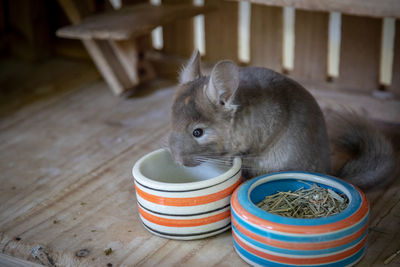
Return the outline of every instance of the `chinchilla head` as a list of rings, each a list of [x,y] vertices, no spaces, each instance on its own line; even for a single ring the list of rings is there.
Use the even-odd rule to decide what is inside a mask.
[[[210,76],[202,76],[200,68],[200,57],[198,51],[195,51],[189,61],[180,74],[180,81],[176,90],[171,116],[172,130],[169,139],[169,146],[174,159],[178,163],[187,166],[194,166],[199,164],[206,158],[211,158],[229,154],[230,135],[236,110],[238,106],[233,103],[233,97],[239,85],[239,71],[237,66],[231,61],[221,61],[216,64],[211,72]]]

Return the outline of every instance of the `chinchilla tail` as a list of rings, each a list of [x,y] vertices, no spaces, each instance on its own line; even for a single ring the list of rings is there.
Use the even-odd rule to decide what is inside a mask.
[[[380,187],[390,182],[395,176],[397,169],[397,159],[391,142],[377,129],[372,126],[368,121],[352,112],[344,114],[336,114],[333,116],[336,123],[334,129],[330,128],[330,139],[333,146],[350,155],[350,159],[338,171],[335,175],[363,189],[370,189],[374,187]]]

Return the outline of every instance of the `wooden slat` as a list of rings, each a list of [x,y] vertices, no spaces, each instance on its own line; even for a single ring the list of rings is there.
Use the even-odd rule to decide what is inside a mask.
[[[279,72],[282,72],[282,43],[283,25],[282,8],[278,7],[271,7],[260,5],[252,5],[251,14],[250,54],[251,64],[252,65],[267,67]]]
[[[13,257],[2,253],[0,253],[0,266],[5,267],[41,267],[44,265],[41,265],[31,262]]]
[[[233,265],[240,266],[245,264],[234,251],[230,230],[214,238],[186,242],[170,240],[151,235],[142,225],[138,213],[132,177],[129,172],[135,162],[143,155],[164,145],[168,131],[170,108],[173,98],[174,88],[166,88],[158,90],[163,83],[158,83],[157,87],[146,87],[146,93],[140,97],[124,100],[117,98],[110,98],[106,85],[102,82],[96,82],[73,91],[62,99],[50,103],[41,101],[41,108],[32,113],[24,109],[20,110],[27,118],[0,132],[0,148],[5,151],[11,149],[7,156],[2,153],[0,180],[4,189],[0,195],[0,228],[4,234],[0,234],[0,251],[28,260],[34,246],[39,245],[45,246],[56,266],[107,266],[108,262],[115,266],[181,266],[222,265],[228,262]],[[81,249],[87,249],[90,253],[85,257],[78,257],[74,254]],[[103,252],[110,246],[114,251],[108,257]],[[24,168],[11,167],[18,164],[23,162]],[[30,153],[19,153],[27,148],[31,149]],[[46,72],[42,74],[51,77],[51,73]],[[15,237],[22,238],[18,242]]]
[[[384,191],[380,191],[367,194],[368,199],[371,201],[372,209],[370,215],[370,221],[367,245],[367,250],[364,256],[357,266],[382,266],[395,267],[400,265],[400,255],[398,255],[389,262],[385,263],[386,260],[400,249],[400,240],[399,223],[398,219],[400,214],[400,197],[399,193],[400,185],[400,179],[397,179],[391,186],[387,187]],[[372,197],[377,195],[373,201]]]
[[[170,53],[183,56],[185,57],[189,57],[193,51],[194,47],[194,23],[192,18],[185,19],[181,19],[164,26],[163,29],[163,42],[164,46],[163,49],[166,53]],[[168,4],[175,5],[184,3],[187,4],[192,4],[192,0],[163,0],[161,4]],[[201,6],[196,8],[202,8]]]
[[[110,44],[116,56],[123,67],[130,81],[135,84],[139,84],[139,76],[137,66],[139,62],[138,47],[135,41],[131,40],[118,41],[110,40]]]
[[[353,90],[372,91],[378,88],[379,77],[379,63],[382,20],[380,19],[342,15],[342,28],[341,49],[339,75],[337,82],[343,89]]]
[[[33,66],[37,69],[34,73],[18,65],[13,68],[2,62],[1,67],[9,73],[6,77],[14,77],[8,87],[0,86],[1,90],[12,88],[26,88],[12,98],[18,101],[28,93],[38,97],[36,88],[41,80],[55,86],[69,84],[68,93],[60,94],[56,89],[53,96],[20,106],[17,110],[13,109],[5,119],[0,120],[0,149],[7,153],[0,153],[0,181],[1,185],[0,204],[0,252],[20,258],[37,262],[32,256],[32,249],[39,245],[45,249],[56,266],[155,266],[248,266],[233,249],[231,230],[211,238],[191,241],[177,241],[158,237],[149,233],[140,222],[130,170],[135,162],[143,155],[166,144],[169,117],[174,91],[170,84],[160,81],[147,88],[139,97],[124,99],[110,97],[105,83],[86,78],[93,75],[94,69],[88,71],[88,66],[82,67],[75,61],[66,66],[64,59],[56,64]],[[400,234],[398,227],[400,220],[400,178],[394,184],[379,192],[371,198],[371,227],[365,257],[358,266],[383,265],[383,261],[400,247]],[[393,124],[396,130],[393,140],[400,140],[400,126]],[[87,257],[77,257],[76,252],[83,249],[89,250]],[[389,266],[398,266],[400,258],[396,257]],[[108,256],[103,253],[108,247],[114,251]],[[11,98],[0,98],[0,108],[4,102]],[[339,105],[346,95],[334,101]],[[354,96],[350,101],[358,102],[358,98]],[[395,149],[399,152],[400,145],[398,141]],[[71,79],[76,74],[78,79]],[[366,102],[365,107],[372,107]]]
[[[397,0],[328,0],[321,1],[317,0],[250,0],[246,0],[250,2],[268,5],[285,7],[286,6],[292,6],[298,9],[303,9],[313,11],[327,11],[325,12],[334,11],[341,12],[345,14],[349,14],[362,16],[383,17],[395,17],[400,18],[400,2]]]
[[[377,98],[370,94],[359,92],[350,92],[333,83],[322,82],[318,83],[311,81],[301,81],[301,84],[309,91],[313,94],[322,108],[327,108],[339,112],[343,112],[344,107],[356,112],[356,113],[368,118],[399,124],[400,122],[400,100],[392,98],[384,100]]]
[[[22,121],[34,113],[43,108],[43,102],[48,103],[64,96],[77,88],[91,84],[99,80],[100,76],[98,72],[90,61],[73,60],[63,57],[41,62],[28,64],[24,61],[16,61],[11,58],[0,60],[1,77],[0,88],[0,132]],[[45,77],[41,73],[49,73]],[[36,94],[31,92],[37,92]]]
[[[102,39],[125,40],[131,39],[148,33],[157,26],[172,22],[177,19],[192,17],[205,11],[206,7],[197,7],[190,5],[179,5],[155,6],[148,4],[140,4],[136,5],[123,7],[119,10],[114,10],[86,17],[79,23],[75,25],[63,27],[56,32],[58,36],[67,38],[84,39]]]
[[[395,95],[400,96],[400,19],[396,21],[395,42],[394,51],[393,70],[392,83],[390,87],[390,91],[394,93]]]
[[[109,43],[114,53],[122,67],[129,81],[128,85],[131,86],[137,85],[141,82],[147,81],[155,77],[155,73],[152,66],[146,59],[145,51],[144,47],[147,47],[148,43],[148,36],[145,36],[137,38],[137,40],[128,40],[120,41],[110,40]]]
[[[120,95],[138,85],[142,78],[146,79],[154,76],[154,72],[150,68],[149,64],[145,62],[144,66],[140,66],[140,61],[144,61],[144,55],[139,55],[140,52],[137,46],[145,46],[146,36],[140,39],[140,44],[136,44],[136,40],[131,39],[125,40],[96,40],[83,38],[83,43],[100,72],[112,90],[116,95]],[[60,3],[69,18],[76,26],[69,26],[66,31],[68,34],[68,29],[77,29],[73,27],[78,27],[78,33],[81,26],[85,26],[85,18],[89,13],[89,8],[79,1],[75,1],[59,0]],[[150,5],[145,4],[138,6],[140,10],[145,9]],[[97,27],[98,25],[89,23],[89,26]],[[61,36],[63,32],[61,28]]]
[[[294,69],[291,73],[292,76],[301,80],[307,80],[322,81],[326,80],[327,68],[327,56],[328,30],[329,14],[321,12],[313,12],[298,10],[296,11],[295,28],[295,44],[294,65]]]
[[[224,59],[228,59],[236,61],[238,60],[238,3],[233,2],[205,0],[205,4],[218,4],[218,11],[210,13],[205,15],[205,28],[206,50],[206,61],[215,62]]]

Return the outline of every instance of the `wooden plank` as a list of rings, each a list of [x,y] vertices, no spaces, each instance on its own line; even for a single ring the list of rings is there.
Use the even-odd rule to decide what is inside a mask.
[[[378,88],[379,78],[379,64],[382,20],[373,18],[359,17],[344,15],[342,17],[342,37],[339,74],[337,82],[340,87],[350,90],[359,90],[371,92]]]
[[[392,79],[392,83],[389,89],[389,90],[395,94],[395,95],[400,96],[400,22],[398,19],[396,22],[395,40],[394,53]]]
[[[50,56],[51,49],[50,44],[50,31],[47,17],[48,13],[45,0],[33,1],[16,0],[14,1],[8,1],[7,8],[7,23],[9,24],[10,34],[10,43],[9,47],[12,54],[27,60],[37,60],[46,58]]]
[[[400,197],[398,193],[400,189],[400,179],[396,179],[394,183],[382,191],[372,194],[370,193],[366,195],[370,199],[372,195],[378,195],[378,197],[373,200],[370,216],[370,227],[367,244],[367,250],[363,259],[359,262],[358,266],[399,266],[400,262],[400,258],[399,255],[388,263],[384,264],[385,260],[398,251],[400,247],[400,232],[398,231],[399,223],[398,219],[400,214]]]
[[[83,43],[103,77],[107,82],[114,94],[119,95],[135,87],[139,82],[137,65],[135,59],[137,51],[136,49],[130,50],[126,48],[134,47],[134,40],[119,43],[112,42],[108,40],[102,40],[84,39]],[[59,1],[70,20],[75,24],[79,24],[89,12],[89,7],[83,5],[85,2],[61,0]]]
[[[44,265],[42,265],[36,264],[32,262],[12,257],[3,253],[0,253],[0,266],[5,267],[40,267]]]
[[[233,250],[231,231],[209,238],[187,242],[164,239],[150,234],[140,223],[130,171],[134,163],[143,155],[166,144],[170,112],[174,91],[170,84],[161,81],[151,84],[143,94],[131,99],[111,98],[104,82],[95,82],[77,85],[61,97],[37,102],[34,111],[30,108],[32,104],[23,106],[16,112],[11,112],[7,118],[15,121],[0,130],[0,150],[8,152],[0,154],[0,192],[0,251],[16,258],[39,262],[32,254],[32,249],[38,247],[47,252],[53,263],[57,266],[152,266],[248,266]],[[370,239],[365,258],[358,266],[373,264],[380,266],[385,259],[399,248],[400,200],[400,179],[374,196],[371,202],[371,225],[376,228],[370,232]],[[65,66],[55,67],[51,65],[38,73],[29,72],[14,81],[13,87],[20,85],[35,87],[28,75],[41,76],[52,84],[70,83],[71,77],[53,73],[61,70],[69,72]],[[400,130],[398,125],[394,125],[396,131],[393,140],[400,140]],[[77,257],[76,252],[87,249],[88,256]],[[106,248],[112,248],[114,252],[107,256],[103,253]],[[399,265],[399,258],[395,258],[389,267]],[[84,79],[87,73],[84,67],[80,79]],[[82,69],[73,64],[74,73]],[[398,141],[395,149],[400,148]]]
[[[393,17],[400,18],[400,2],[397,0],[387,0],[383,1],[379,0],[324,0],[326,1],[311,0],[245,0],[252,3],[283,7],[287,6],[291,6],[297,9],[301,9],[313,11],[323,11],[327,12],[334,11],[341,12],[345,14],[349,14],[361,16],[382,17]]]
[[[186,57],[189,57],[193,51],[194,47],[194,23],[192,18],[188,18],[186,19],[180,19],[174,22],[169,23],[163,27],[163,45],[164,43],[163,51],[174,54]],[[187,4],[192,5],[193,0],[163,0],[162,3],[165,4],[175,5],[184,3]],[[199,8],[205,8],[203,7],[196,7]]]
[[[155,6],[148,4],[137,4],[139,5],[126,6],[118,10],[114,10],[94,15],[88,16],[79,23],[75,25],[63,27],[57,31],[57,35],[61,37],[76,39],[102,39],[125,40],[131,39],[148,33],[157,26],[169,23],[175,20],[191,17],[206,11],[206,7],[196,7],[192,5],[179,5]]]
[[[238,3],[222,1],[213,1],[207,0],[204,5],[217,4],[218,8],[218,12],[213,12],[205,15],[205,28],[206,50],[205,59],[211,62],[214,62],[225,59],[229,59],[234,61],[238,61]],[[222,31],[221,27],[224,27]]]
[[[44,105],[37,112],[25,114],[30,118],[1,131],[0,136],[0,146],[2,150],[17,149],[7,155],[7,160],[0,160],[1,169],[0,180],[5,191],[0,194],[0,229],[5,234],[0,237],[0,250],[20,258],[29,258],[33,247],[39,244],[48,251],[49,255],[57,266],[70,266],[87,265],[104,266],[110,263],[114,266],[127,265],[152,265],[159,262],[177,265],[222,264],[229,259],[229,263],[238,266],[245,265],[234,252],[231,241],[231,233],[227,232],[215,238],[189,242],[174,241],[156,237],[144,229],[139,220],[134,190],[132,186],[132,177],[126,173],[140,156],[165,144],[169,118],[169,111],[173,99],[174,87],[157,90],[160,86],[146,88],[155,92],[128,100],[110,98],[105,83],[99,82],[74,91],[63,99]],[[74,254],[81,249],[88,249],[89,255],[85,257],[78,257]],[[18,149],[31,148],[31,154],[19,154]],[[9,166],[25,161],[24,168],[14,168]],[[103,251],[110,246],[114,252],[107,257]],[[15,133],[21,134],[17,139]],[[44,141],[37,144],[38,139]],[[15,237],[21,238],[18,242]]]
[[[328,32],[329,14],[321,12],[313,12],[298,10],[296,11],[295,28],[295,43],[294,66],[293,72],[290,74],[297,79],[302,80],[325,81],[327,74]]]
[[[34,62],[18,61],[8,58],[0,61],[0,69],[4,70],[0,73],[0,131],[4,130],[9,127],[26,119],[32,114],[36,112],[44,106],[43,102],[48,103],[63,97],[81,86],[86,86],[99,80],[100,76],[91,62],[87,61],[77,60],[72,61],[65,58],[54,58],[40,62]],[[47,76],[42,74],[47,72]]]
[[[138,84],[137,80],[131,80],[124,66],[119,59],[116,54],[110,42],[111,41],[99,40],[82,40],[91,57],[100,72],[109,85],[111,90],[117,95],[121,95],[125,91],[131,89]]]
[[[109,42],[115,54],[122,66],[129,80],[131,86],[137,85],[141,82],[148,81],[155,77],[155,73],[151,65],[146,58],[144,46],[147,46],[148,39],[145,35],[142,42],[140,39],[136,40],[116,41],[112,40]]]
[[[256,5],[252,5],[251,16],[250,52],[251,64],[254,65],[270,68],[281,73],[282,69],[282,65],[283,25],[282,8],[278,7],[271,7],[254,4]]]
[[[131,40],[118,41],[110,40],[110,44],[119,61],[123,67],[130,81],[134,84],[138,84],[140,80],[138,71],[137,66],[139,62],[139,58],[138,47],[135,41]]]
[[[350,109],[363,116],[376,120],[384,121],[396,124],[400,124],[400,100],[395,98],[383,99],[385,100],[377,98],[367,92],[353,91],[345,90],[334,83],[329,83],[323,82],[319,83],[311,81],[305,81],[300,83],[309,91],[313,94],[322,108],[333,110],[339,112],[343,112],[343,109]]]

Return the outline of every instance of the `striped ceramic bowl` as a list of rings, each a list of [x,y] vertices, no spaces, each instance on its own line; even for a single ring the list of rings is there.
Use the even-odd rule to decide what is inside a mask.
[[[233,160],[233,166],[224,168],[207,162],[195,167],[183,167],[175,164],[169,151],[165,149],[160,149],[149,154],[137,161],[133,168],[133,173],[139,214],[145,228],[152,233],[163,237],[186,240],[203,238],[223,232],[231,227],[230,212],[230,198],[232,193],[241,182],[241,161],[238,157]]]
[[[281,172],[258,177],[243,184],[234,192],[231,199],[233,240],[235,249],[242,259],[252,265],[258,266],[351,266],[358,262],[364,254],[368,228],[369,205],[365,194],[357,188],[337,178],[314,173],[302,172]],[[349,199],[349,205],[345,210],[338,214],[322,218],[305,219],[297,218],[290,218],[272,214],[263,210],[255,205],[265,198],[265,196],[274,194],[278,191],[293,191],[301,187],[307,187],[302,181],[309,183],[315,183],[322,187],[330,188],[337,192],[344,193]]]

